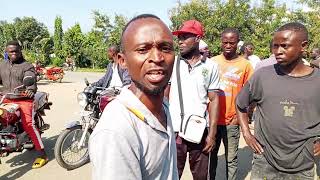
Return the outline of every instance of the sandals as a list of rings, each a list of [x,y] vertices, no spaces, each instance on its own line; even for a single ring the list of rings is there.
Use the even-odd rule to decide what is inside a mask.
[[[32,166],[33,169],[40,168],[45,165],[48,161],[48,158],[47,157],[43,158],[44,157],[39,157],[38,159],[37,157]]]

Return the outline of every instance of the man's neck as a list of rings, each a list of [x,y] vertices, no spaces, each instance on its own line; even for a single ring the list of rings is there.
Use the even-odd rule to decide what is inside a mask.
[[[152,113],[159,121],[163,126],[165,123],[165,118],[163,117],[164,113],[164,109],[163,108],[162,109],[164,92],[162,92],[158,95],[150,95],[145,93],[135,86],[135,84],[132,84],[129,88],[135,95]],[[165,126],[164,128],[166,128]]]
[[[237,53],[231,54],[229,54],[223,53],[223,57],[224,56],[226,60],[233,60],[237,58],[238,58],[238,54]]]
[[[185,55],[182,55],[182,57],[186,59],[190,65],[196,64],[201,58],[201,55],[199,51],[194,51],[190,53]]]
[[[308,66],[303,63],[302,59],[300,59],[286,66],[279,66],[281,71],[286,74],[293,77],[302,77],[311,74],[313,72],[313,68],[312,68]]]

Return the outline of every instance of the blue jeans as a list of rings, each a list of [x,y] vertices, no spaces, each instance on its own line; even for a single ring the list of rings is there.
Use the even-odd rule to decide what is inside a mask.
[[[236,176],[237,172],[238,158],[237,158],[239,142],[240,137],[239,126],[237,125],[229,125],[225,126],[219,125],[217,127],[216,141],[216,145],[212,152],[211,151],[210,162],[210,170],[209,168],[210,176],[210,180],[214,180],[216,175],[216,171],[218,160],[218,153],[221,142],[221,140],[223,141],[225,148],[226,170],[226,176],[228,180],[236,180],[237,178]]]
[[[272,179],[281,180],[314,180],[314,168],[304,171],[292,174],[293,173],[290,173],[280,172],[269,164],[265,158],[264,155],[254,154],[253,155],[253,164],[251,174],[251,180],[274,180]]]

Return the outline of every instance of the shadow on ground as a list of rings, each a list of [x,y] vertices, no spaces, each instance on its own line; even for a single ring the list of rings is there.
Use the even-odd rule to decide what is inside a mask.
[[[1,177],[1,180],[14,180],[19,178],[29,171],[32,170],[32,164],[35,159],[37,155],[36,151],[34,150],[29,151],[27,150],[28,151],[24,151],[21,153],[16,153],[14,154],[15,156],[5,162],[1,162],[4,163],[10,164],[10,167],[12,167],[12,170],[5,174]],[[58,135],[49,138],[43,137],[42,139],[45,146],[46,152],[48,156],[49,161],[53,160],[54,158],[54,147],[56,140],[58,137]]]
[[[247,145],[246,147],[240,148],[239,147],[238,154],[238,170],[237,179],[240,180],[244,180],[248,174],[251,170],[252,166],[252,151]],[[218,164],[216,178],[214,179],[219,180],[226,180],[226,169],[225,154],[218,156]]]

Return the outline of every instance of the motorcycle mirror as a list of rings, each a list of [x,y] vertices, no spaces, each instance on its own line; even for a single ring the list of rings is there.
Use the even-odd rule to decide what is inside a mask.
[[[26,86],[30,86],[34,84],[35,82],[35,78],[31,76],[25,76],[23,79],[23,85]]]
[[[84,79],[86,85],[89,86],[89,80],[88,82],[87,78]]]

